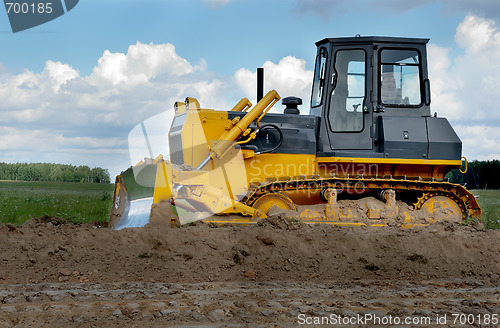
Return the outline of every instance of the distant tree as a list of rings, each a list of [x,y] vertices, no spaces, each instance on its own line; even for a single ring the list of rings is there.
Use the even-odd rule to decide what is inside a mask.
[[[93,181],[91,182],[102,183],[109,183],[110,181],[110,179],[108,171],[104,169],[97,167],[96,167],[91,170],[92,179]]]
[[[450,182],[466,185],[467,189],[500,189],[500,160],[484,161],[475,161],[468,163],[467,173],[463,174],[458,171],[460,170],[452,170],[447,176],[450,180]]]
[[[91,182],[91,170],[88,166],[84,165],[85,166],[78,166],[75,171],[75,176],[79,182]]]
[[[51,172],[49,175],[49,181],[62,181],[63,172],[61,166],[55,166],[51,171]]]
[[[85,165],[77,166],[66,164],[40,163],[6,163],[0,162],[0,180],[13,180],[36,181],[48,181],[71,182],[84,182],[109,183],[110,179],[108,170],[97,167],[93,169]]]

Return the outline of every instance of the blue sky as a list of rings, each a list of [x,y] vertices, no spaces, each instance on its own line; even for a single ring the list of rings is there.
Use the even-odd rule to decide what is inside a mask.
[[[456,27],[464,17],[464,13],[447,11],[441,2],[433,2],[410,10],[391,8],[390,4],[377,6],[377,1],[345,1],[243,0],[221,1],[185,0],[111,0],[105,1],[83,0],[68,14],[41,26],[16,34],[11,33],[6,14],[1,16],[0,25],[4,45],[1,55],[1,63],[14,70],[27,68],[36,71],[42,70],[47,59],[70,64],[84,74],[90,74],[97,60],[106,49],[112,52],[126,52],[128,46],[139,41],[146,43],[171,43],[176,45],[178,54],[192,63],[204,58],[209,64],[211,70],[225,74],[231,74],[242,66],[257,67],[267,60],[276,62],[283,57],[291,54],[299,58],[309,59],[314,57],[315,51],[314,43],[325,37],[363,35],[398,35],[412,37],[432,37],[432,41],[445,46],[453,46],[453,37]],[[330,3],[325,14],[317,12],[313,3]],[[313,68],[310,59],[307,68]]]
[[[174,101],[190,96],[198,97],[204,107],[227,109],[243,97],[254,98],[254,74],[257,67],[266,66],[266,88],[275,88],[284,96],[293,95],[309,98],[316,41],[326,37],[365,35],[376,35],[430,38],[429,59],[433,97],[432,110],[449,118],[464,143],[464,154],[470,158],[487,159],[500,158],[500,115],[495,104],[500,85],[500,31],[497,25],[500,20],[500,6],[496,0],[349,0],[162,0],[82,0],[73,10],[46,24],[15,34],[11,32],[6,13],[0,13],[0,36],[2,43],[0,50],[0,161],[12,162],[21,161],[33,162],[44,161],[106,167],[113,176],[130,165],[127,142],[129,133],[136,124],[170,110]]]

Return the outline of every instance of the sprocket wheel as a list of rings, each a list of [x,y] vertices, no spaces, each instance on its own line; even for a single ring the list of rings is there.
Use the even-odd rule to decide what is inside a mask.
[[[445,221],[461,222],[463,217],[463,213],[458,203],[453,199],[445,195],[428,193],[420,197],[415,205],[414,204],[416,210],[421,210],[426,213],[427,219],[431,223],[444,220]]]

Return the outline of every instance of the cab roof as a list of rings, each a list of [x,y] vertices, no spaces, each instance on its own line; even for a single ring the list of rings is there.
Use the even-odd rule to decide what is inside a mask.
[[[326,38],[316,42],[316,47],[327,43],[336,44],[356,44],[385,43],[389,43],[398,44],[396,43],[405,44],[424,44],[428,43],[429,39],[425,38],[417,38],[395,37],[373,36],[358,36],[354,37],[348,37]]]

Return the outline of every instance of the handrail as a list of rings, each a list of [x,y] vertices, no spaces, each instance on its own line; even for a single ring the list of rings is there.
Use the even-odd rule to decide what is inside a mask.
[[[467,163],[468,165],[467,158],[464,156],[462,156],[461,159],[464,160],[465,164],[465,169],[466,170],[462,171],[461,166],[459,169],[460,173],[465,174],[467,171]]]

